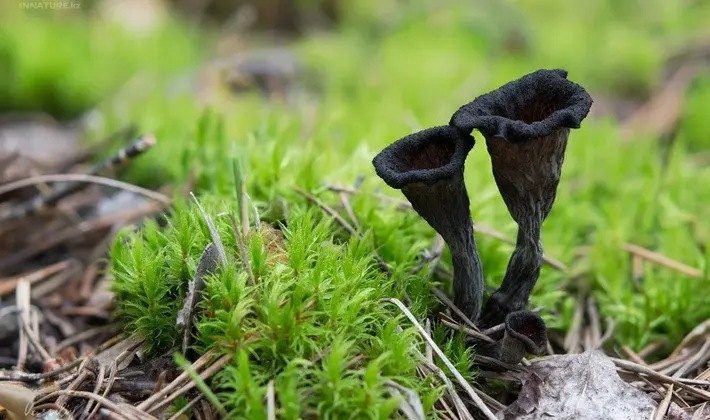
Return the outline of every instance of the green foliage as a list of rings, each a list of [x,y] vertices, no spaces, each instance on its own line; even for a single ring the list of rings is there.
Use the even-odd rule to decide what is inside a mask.
[[[212,389],[230,413],[230,418],[261,418],[266,416],[263,400],[269,380],[274,381],[281,409],[287,418],[296,418],[313,409],[325,418],[340,418],[354,413],[357,417],[380,418],[389,416],[398,406],[398,400],[392,397],[386,383],[391,380],[427,395],[427,410],[431,410],[438,389],[418,379],[411,350],[418,343],[416,333],[404,323],[395,309],[380,302],[383,298],[397,295],[394,280],[381,272],[372,257],[371,236],[340,241],[334,237],[332,222],[315,209],[296,204],[290,211],[283,247],[264,247],[265,239],[255,233],[248,237],[252,266],[267,267],[256,271],[256,285],[250,285],[245,272],[237,262],[237,251],[228,217],[215,217],[215,222],[233,264],[208,277],[202,307],[204,311],[198,323],[198,348],[202,351],[213,349],[232,356],[234,361],[211,381]],[[176,342],[175,318],[195,266],[195,260],[210,240],[194,207],[179,203],[168,219],[167,229],[159,229],[156,223],[147,223],[138,235],[121,235],[112,249],[112,270],[116,279],[114,286],[127,329],[136,332],[147,339],[152,353],[167,352]],[[471,362],[460,338],[455,340],[442,336],[442,343],[451,348],[457,365],[465,375],[471,376]],[[208,213],[214,215],[235,211],[213,195],[200,200]],[[403,241],[398,247],[409,248],[411,244]],[[413,288],[426,293],[426,287]]]

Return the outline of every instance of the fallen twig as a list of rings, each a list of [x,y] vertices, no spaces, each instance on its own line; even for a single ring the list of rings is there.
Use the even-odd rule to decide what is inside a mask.
[[[275,394],[274,381],[270,380],[267,386],[267,420],[276,420],[276,415]]]
[[[102,392],[102,397],[106,398],[111,390],[115,382],[118,369],[117,366],[117,361],[112,361],[110,368],[109,378],[106,385],[103,394]],[[93,418],[96,412],[100,409],[100,405],[97,404],[89,414],[87,418]],[[103,365],[100,366],[103,367]]]
[[[127,420],[157,420],[157,418],[149,414],[136,409],[129,405],[125,404],[118,404],[100,395],[85,391],[69,390],[57,390],[42,397],[34,402],[39,402],[57,397],[73,397],[93,400],[105,407],[113,411],[119,418]]]
[[[167,396],[148,410],[150,412],[157,412],[165,408],[177,398],[196,386],[195,381],[190,381],[177,390]],[[229,355],[224,355],[204,370],[199,376],[203,380],[208,378],[225,366],[231,361],[232,357]]]
[[[653,370],[646,366],[643,366],[626,360],[615,358],[611,358],[617,367],[637,374],[646,375],[659,381],[674,385],[706,401],[710,401],[710,391],[702,390],[686,384],[676,379]]]
[[[19,205],[4,215],[0,216],[0,222],[6,222],[38,214],[42,211],[54,205],[62,199],[81,190],[84,186],[89,178],[79,179],[65,186],[53,189],[48,195],[41,195]],[[126,148],[122,149],[114,155],[98,165],[89,172],[85,177],[92,177],[126,163],[138,156],[153,146],[156,142],[155,136],[147,135],[140,138]],[[23,183],[19,181],[0,188],[0,195],[17,188],[16,185]],[[43,176],[29,178],[23,181],[33,180],[33,182],[24,186],[35,184],[39,178],[45,180],[40,182],[52,181]],[[132,190],[147,196],[142,188],[132,186]],[[125,185],[130,184],[121,183]]]
[[[194,398],[173,414],[168,420],[176,420],[181,417],[181,415],[191,408],[205,397],[201,394]]]
[[[158,401],[163,400],[168,394],[176,389],[185,381],[189,378],[189,374],[186,370],[159,392],[154,394],[150,397],[138,405],[136,408],[147,411],[158,403]],[[197,359],[191,366],[195,371],[199,371],[200,368],[208,363],[209,359],[215,354],[215,350],[209,350]]]
[[[706,340],[700,349],[694,354],[684,363],[680,366],[672,376],[672,377],[677,379],[681,377],[691,370],[703,365],[710,359],[710,340]]]
[[[10,183],[0,186],[0,195],[5,194],[11,191],[33,185],[48,182],[69,182],[92,183],[129,191],[168,205],[172,203],[171,199],[163,194],[131,184],[113,179],[99,176],[83,174],[49,174],[45,175],[40,175]],[[6,221],[4,217],[0,221]]]
[[[472,400],[488,420],[496,420],[496,416],[494,415],[475,391],[450,361],[445,354],[432,339],[413,315],[402,302],[395,298],[386,298],[381,301],[391,303],[398,307],[414,325],[429,344],[437,355],[456,378]]]
[[[691,277],[700,278],[703,276],[701,271],[695,268],[686,265],[661,254],[630,243],[624,243],[622,246],[623,249],[646,260],[653,262]]]
[[[668,389],[667,393],[665,397],[655,410],[654,417],[653,415],[653,420],[664,420],[666,414],[670,405],[671,399],[673,395],[673,385],[671,384]]]
[[[441,318],[440,320],[442,324],[450,328],[463,333],[468,336],[476,340],[490,343],[494,343],[496,341],[489,336],[480,332],[466,327],[462,325],[456,323],[452,320],[444,319],[444,314],[440,314]]]
[[[93,392],[94,394],[98,394],[104,381],[105,377],[105,368],[103,365],[99,365],[99,370],[96,376]],[[88,414],[92,411],[93,400],[89,400],[83,411],[83,416],[88,418]]]
[[[28,350],[29,341],[27,337],[27,331],[24,325],[29,321],[30,305],[30,284],[25,280],[20,280],[17,285],[16,292],[16,302],[19,313],[18,319],[20,335],[19,344],[19,348],[16,368],[18,370],[22,370],[26,361]]]
[[[70,260],[65,260],[42,268],[26,274],[24,274],[10,278],[0,279],[0,296],[11,293],[17,286],[20,280],[25,280],[31,285],[59,272],[68,268],[70,264]]]
[[[474,331],[479,331],[478,327],[453,303],[444,292],[439,289],[433,286],[430,290],[438,299],[448,307],[462,320]]]
[[[142,209],[123,213],[111,214],[103,217],[82,222],[74,226],[69,226],[57,232],[42,242],[36,242],[29,246],[15,253],[0,261],[0,271],[27,259],[62,243],[78,236],[85,235],[89,232],[96,230],[104,229],[115,224],[126,224],[136,219],[140,219],[163,208],[161,207],[153,206],[147,209]]]

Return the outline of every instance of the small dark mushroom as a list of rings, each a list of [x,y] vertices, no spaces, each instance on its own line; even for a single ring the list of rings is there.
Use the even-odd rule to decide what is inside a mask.
[[[502,339],[495,343],[495,357],[502,362],[514,365],[518,364],[526,354],[540,354],[544,349],[547,339],[547,331],[545,323],[539,315],[533,312],[527,311],[517,311],[507,315],[505,321],[505,331]]]
[[[592,99],[583,87],[568,80],[566,70],[537,70],[478,98],[458,109],[449,122],[466,134],[476,129],[484,135],[491,160],[495,181],[511,215],[519,226],[516,248],[509,262],[502,284],[489,299],[481,316],[480,324],[483,328],[498,324],[510,313],[524,308],[540,273],[543,249],[540,240],[540,230],[554,203],[570,129],[579,128],[591,108]]]
[[[473,234],[473,223],[470,215],[469,202],[463,176],[464,162],[474,143],[474,138],[449,125],[430,128],[401,138],[384,149],[372,160],[377,174],[391,187],[401,190],[414,209],[433,228],[441,235],[451,250],[454,273],[453,285],[454,291],[454,302],[473,322],[477,319],[482,305],[483,283],[482,267]]]

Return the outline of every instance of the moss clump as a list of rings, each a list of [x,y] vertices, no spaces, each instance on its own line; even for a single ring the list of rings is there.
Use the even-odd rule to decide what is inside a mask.
[[[281,418],[297,418],[316,413],[320,418],[388,418],[400,404],[387,383],[392,381],[416,391],[429,414],[443,389],[418,376],[412,350],[420,344],[416,333],[394,306],[382,303],[380,299],[400,296],[403,290],[394,282],[409,265],[394,266],[395,274],[389,277],[381,271],[373,258],[372,235],[343,240],[340,230],[316,209],[297,204],[290,209],[287,222],[278,229],[262,223],[259,232],[251,232],[246,243],[256,283],[251,285],[246,271],[238,259],[239,253],[230,219],[219,214],[237,207],[207,195],[199,200],[215,222],[231,263],[208,278],[201,305],[204,310],[197,321],[196,347],[200,353],[212,349],[231,356],[233,361],[213,378],[210,385],[230,414],[230,418],[265,418],[264,400],[268,383],[273,380]],[[112,249],[112,264],[120,316],[126,323],[126,328],[146,338],[150,355],[168,351],[179,341],[175,320],[202,250],[212,240],[195,207],[182,203],[176,206],[163,229],[154,222],[147,223],[138,235],[121,235]],[[466,376],[471,377],[470,348],[438,331],[437,337]],[[423,287],[408,288],[412,294]],[[416,301],[428,300],[420,293]]]

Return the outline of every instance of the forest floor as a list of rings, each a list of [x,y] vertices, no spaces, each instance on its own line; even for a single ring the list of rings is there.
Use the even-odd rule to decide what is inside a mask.
[[[598,2],[584,7],[557,0],[486,2],[473,10],[460,0],[450,0],[435,10],[425,2],[365,1],[348,5],[337,27],[278,41],[221,28],[200,28],[169,16],[136,27],[111,15],[77,13],[59,17],[0,6],[0,56],[7,62],[0,86],[0,417],[29,418],[54,410],[67,418],[452,418],[533,418],[540,411],[565,416],[577,409],[589,418],[710,418],[710,239],[710,63],[709,4],[679,0],[649,0],[640,11],[629,2]],[[375,173],[371,161],[384,147],[413,132],[444,124],[463,103],[540,68],[561,68],[595,100],[588,118],[570,134],[555,205],[542,228],[545,263],[528,305],[546,321],[549,342],[543,355],[530,355],[516,366],[504,365],[476,351],[494,335],[458,318],[451,300],[452,256],[439,235],[413,210],[401,192],[388,187]],[[499,286],[515,244],[517,230],[494,181],[483,136],[473,132],[476,142],[463,172],[488,294]]]

